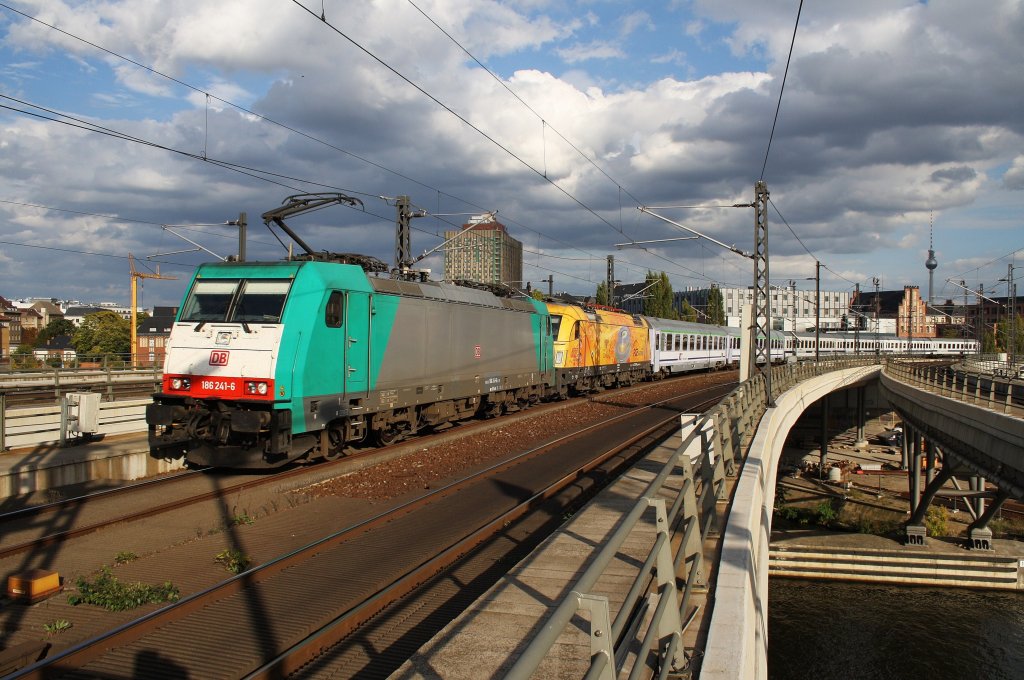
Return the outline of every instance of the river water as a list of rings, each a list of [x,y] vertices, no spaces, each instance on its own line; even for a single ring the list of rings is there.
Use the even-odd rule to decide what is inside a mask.
[[[770,582],[768,615],[769,657],[768,677],[772,680],[829,680],[949,679],[1024,680],[1024,592],[928,588],[772,578]]]

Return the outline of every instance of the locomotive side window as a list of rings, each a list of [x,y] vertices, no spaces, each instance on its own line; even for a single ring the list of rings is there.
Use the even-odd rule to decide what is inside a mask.
[[[235,280],[197,280],[184,304],[180,319],[182,321],[225,321],[233,298],[239,282]]]
[[[246,280],[243,284],[228,321],[239,322],[268,323],[280,323],[283,308],[290,286],[290,280],[262,281]]]
[[[339,291],[332,291],[328,300],[325,311],[325,322],[327,327],[334,328],[338,328],[342,326],[343,312],[343,293]]]
[[[555,315],[553,314],[549,316],[551,332],[552,337],[557,339],[559,331],[562,318],[562,315]]]

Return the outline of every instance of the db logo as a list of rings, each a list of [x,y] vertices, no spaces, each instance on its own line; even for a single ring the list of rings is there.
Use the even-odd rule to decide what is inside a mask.
[[[224,366],[228,365],[229,355],[229,351],[223,350],[215,350],[210,352],[209,365],[214,366]]]

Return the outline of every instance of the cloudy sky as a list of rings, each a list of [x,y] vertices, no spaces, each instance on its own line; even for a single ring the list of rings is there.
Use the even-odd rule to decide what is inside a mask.
[[[363,200],[363,210],[335,206],[288,222],[316,249],[363,253],[394,262],[394,196],[406,195],[430,216],[413,221],[412,247],[416,255],[440,245],[445,228],[492,209],[524,245],[524,278],[536,284],[553,275],[555,289],[591,294],[614,254],[617,279],[637,282],[648,270],[667,271],[675,288],[752,284],[751,262],[707,241],[691,240],[620,248],[616,245],[676,238],[686,233],[637,209],[639,205],[745,251],[753,251],[754,210],[720,206],[752,202],[755,181],[767,181],[771,283],[813,290],[814,260],[821,261],[823,289],[869,288],[876,276],[885,290],[918,284],[926,295],[930,223],[937,257],[935,298],[963,296],[947,277],[1005,296],[1007,263],[1021,264],[1024,235],[1024,5],[1020,0],[810,2],[802,9],[777,122],[775,116],[799,7],[799,0],[507,0],[217,0],[0,0],[0,296],[39,296],[128,303],[130,252],[141,269],[179,278],[145,281],[143,304],[177,304],[195,264],[237,251],[237,231],[223,223],[248,213],[248,259],[280,259],[286,251],[258,217],[294,193],[338,190]],[[443,272],[438,253],[417,265]]]

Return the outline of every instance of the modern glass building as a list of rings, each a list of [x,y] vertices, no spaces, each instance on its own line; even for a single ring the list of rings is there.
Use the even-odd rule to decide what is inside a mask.
[[[445,231],[445,239],[450,243],[445,247],[444,264],[444,278],[449,281],[466,280],[495,285],[508,285],[518,289],[526,286],[522,278],[522,243],[510,236],[504,225],[496,221],[492,215],[473,216],[467,224],[462,225],[462,231]]]

